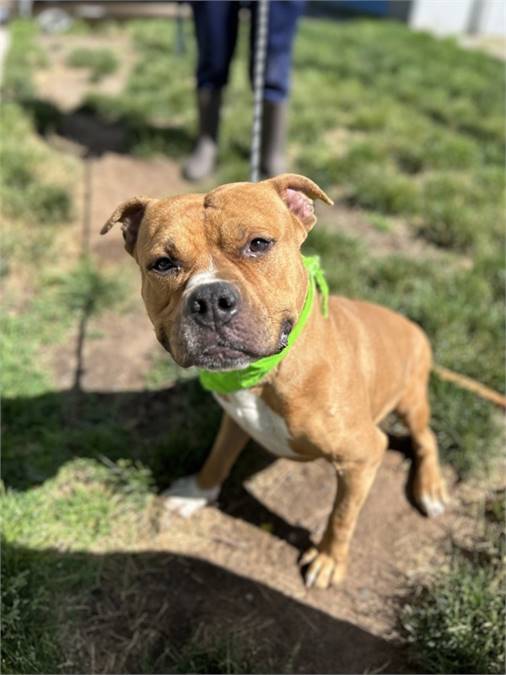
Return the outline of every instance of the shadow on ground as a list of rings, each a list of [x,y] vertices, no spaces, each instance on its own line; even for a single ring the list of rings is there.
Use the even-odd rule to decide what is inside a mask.
[[[88,393],[78,389],[46,393],[39,396],[4,399],[4,444],[2,474],[5,485],[20,490],[29,489],[53,477],[65,463],[79,457],[95,458],[99,461],[129,460],[140,463],[150,469],[156,490],[161,491],[168,487],[177,477],[194,473],[199,469],[208,453],[219,423],[220,411],[212,397],[204,392],[196,381],[185,381],[165,390],[132,392]],[[310,544],[307,530],[289,524],[258,501],[243,485],[249,477],[264,469],[275,460],[258,446],[248,448],[237,463],[220,496],[219,508],[231,516],[245,520],[257,526],[269,521],[274,535],[289,542],[302,551]]]
[[[87,570],[92,581],[74,611],[72,597],[67,594],[65,612],[72,611],[73,619],[63,634],[72,644],[65,647],[67,672],[139,673],[200,672],[290,672],[313,673],[406,672],[401,648],[346,621],[338,620],[266,586],[194,557],[155,552],[96,554],[84,553],[62,553],[53,549],[35,551],[3,545],[3,565],[21,564],[37,570],[52,570],[54,583],[59,575],[67,581],[72,569]],[[49,621],[57,626],[62,620],[62,608],[53,607]]]
[[[29,489],[55,476],[61,466],[76,458],[88,457],[103,461],[129,460],[140,463],[151,471],[155,490],[163,492],[177,477],[197,473],[208,454],[217,430],[221,413],[213,398],[202,390],[197,380],[186,380],[164,390],[148,391],[100,393],[87,392],[77,388],[65,391],[51,392],[31,397],[5,398],[3,402],[4,422],[4,441],[2,475],[5,485],[19,490]],[[236,464],[220,495],[219,506],[223,512],[257,526],[269,521],[272,534],[302,551],[310,545],[309,533],[306,529],[289,524],[255,498],[244,486],[244,482],[276,460],[259,446],[251,442]],[[407,455],[412,452],[409,438],[390,435],[390,447]],[[410,480],[405,489],[410,499]]]
[[[116,111],[108,116],[91,100],[83,103],[70,111],[64,111],[51,101],[38,98],[24,100],[23,105],[32,114],[37,132],[43,136],[55,133],[67,140],[80,146],[85,157],[98,157],[108,152],[131,154],[134,149],[142,144],[147,144],[168,156],[177,159],[189,153],[193,140],[184,127],[176,125],[156,125],[147,120],[144,115],[129,111]]]

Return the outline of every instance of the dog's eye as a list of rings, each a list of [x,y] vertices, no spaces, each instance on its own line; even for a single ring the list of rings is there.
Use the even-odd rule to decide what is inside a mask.
[[[178,264],[169,257],[160,257],[152,264],[151,269],[161,274],[167,274],[167,273],[178,269]]]
[[[256,256],[262,254],[266,252],[273,246],[274,242],[273,240],[265,239],[267,238],[256,237],[250,241],[246,249],[246,253],[251,256]]]

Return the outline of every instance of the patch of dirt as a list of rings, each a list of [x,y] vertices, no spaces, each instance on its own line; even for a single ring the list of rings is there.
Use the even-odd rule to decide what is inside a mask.
[[[397,635],[397,616],[410,582],[436,569],[461,519],[456,504],[439,520],[428,520],[417,513],[406,500],[404,490],[408,471],[405,460],[396,452],[388,452],[363,511],[352,544],[349,573],[341,587],[324,591],[304,588],[296,560],[310,538],[318,539],[332,503],[335,487],[331,469],[322,461],[302,465],[284,459],[273,461],[246,481],[242,492],[238,495],[233,478],[224,486],[218,507],[207,507],[187,520],[165,513],[160,498],[153,528],[129,551],[104,554],[103,574],[80,629],[80,651],[86,665],[93,656],[93,672],[141,672],[143,658],[161,673],[167,656],[161,644],[184,644],[198,631],[200,643],[232,634],[243,649],[254,653],[256,667],[269,666],[266,672],[347,673],[374,672],[413,672]],[[263,452],[253,445],[245,454]]]
[[[349,621],[377,635],[390,638],[395,632],[397,600],[405,590],[410,577],[428,564],[441,542],[448,537],[453,518],[451,512],[437,520],[430,520],[420,515],[409,503],[405,495],[408,467],[403,457],[396,452],[388,452],[360,517],[352,545],[349,573],[341,588],[326,591],[305,589],[297,563],[298,556],[312,540],[317,542],[321,536],[334,498],[336,483],[331,467],[324,461],[302,464],[281,459],[246,480],[240,499],[228,497],[226,486],[220,500],[222,509],[209,508],[197,513],[189,522],[171,515],[161,519],[161,532],[150,540],[150,547],[202,557],[231,571],[246,576],[297,599],[334,617]]]
[[[90,160],[91,173],[90,246],[94,256],[104,265],[121,263],[127,263],[127,255],[124,250],[120,227],[115,227],[105,237],[99,234],[100,229],[118,205],[123,201],[137,195],[144,195],[156,197],[168,196],[188,192],[191,185],[182,179],[180,165],[173,161],[162,157],[146,160],[114,153],[106,153],[98,159]]]
[[[146,374],[152,364],[154,356],[160,349],[152,330],[143,305],[139,300],[139,304],[126,313],[120,314],[114,311],[109,311],[90,319],[73,331],[66,343],[57,349],[50,352],[49,361],[57,387],[62,390],[70,389],[78,384],[79,389],[89,392],[122,392],[143,390],[146,385]]]
[[[123,36],[117,35],[108,36],[106,40],[101,36],[85,35],[87,36],[67,35],[64,40],[59,36],[41,36],[40,43],[45,50],[50,63],[48,68],[38,70],[35,75],[35,81],[38,91],[42,93],[45,99],[55,103],[64,112],[72,110],[79,106],[86,95],[92,90],[98,93],[108,95],[117,95],[123,90],[128,74],[135,60],[135,53],[131,48],[129,40]],[[69,54],[76,48],[96,49],[108,48],[114,53],[118,60],[119,66],[117,70],[96,83],[89,83],[89,68],[79,68],[69,67],[65,62]]]
[[[465,48],[482,51],[502,61],[506,61],[506,41],[503,35],[476,35],[462,34],[457,38],[460,45]]]
[[[98,334],[98,337],[87,340],[83,351],[84,371],[82,381],[82,388],[87,391],[132,391],[144,388],[146,383],[146,374],[152,363],[154,354],[158,352],[160,348],[146,314],[143,304],[139,300],[139,305],[127,314],[119,315],[114,312],[109,312],[91,321],[89,325],[89,335]]]
[[[120,227],[113,228],[106,236],[100,235],[100,229],[114,210],[122,201],[139,194],[158,196],[188,192],[188,185],[180,178],[180,168],[177,163],[161,157],[151,160],[144,160],[113,153],[106,153],[101,157],[87,160],[88,188],[83,190],[83,205],[81,210],[85,231],[82,238],[92,258],[100,269],[116,273],[128,288],[137,289],[133,292],[127,313],[110,312],[85,320],[64,345],[58,348],[50,357],[57,386],[63,389],[70,387],[78,380],[80,388],[89,391],[128,391],[144,388],[147,370],[159,348],[140,296],[140,276],[135,261],[125,252]]]
[[[344,620],[340,620],[270,586],[260,584],[249,576],[237,574],[224,567],[194,556],[150,552],[119,556],[106,562],[108,569],[103,576],[103,585],[93,603],[93,619],[85,624],[80,640],[81,662],[95,667],[87,672],[112,673],[142,672],[141,651],[154,672],[186,672],[169,668],[180,655],[168,653],[167,646],[173,644],[186,644],[197,636],[199,647],[234,636],[234,641],[249,657],[253,669],[246,672],[335,673],[376,672],[409,672],[389,642]],[[111,639],[116,647],[111,650]]]

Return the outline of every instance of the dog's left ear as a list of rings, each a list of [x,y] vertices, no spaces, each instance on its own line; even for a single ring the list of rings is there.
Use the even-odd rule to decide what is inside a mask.
[[[132,256],[134,250],[141,222],[144,216],[147,205],[154,200],[148,197],[140,196],[129,199],[117,207],[100,231],[102,235],[107,233],[116,223],[121,223],[121,228],[125,244],[125,248]]]
[[[268,180],[273,186],[290,211],[300,220],[307,230],[311,229],[317,220],[314,211],[313,200],[318,199],[332,206],[333,202],[328,196],[318,185],[308,178],[304,176],[295,174],[282,174]]]

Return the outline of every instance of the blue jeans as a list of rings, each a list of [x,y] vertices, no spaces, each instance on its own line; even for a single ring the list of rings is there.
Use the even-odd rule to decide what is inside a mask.
[[[235,0],[206,0],[192,3],[198,51],[197,82],[198,89],[210,88],[219,90],[227,84],[230,66],[237,40],[239,11],[242,6],[248,6],[251,10],[252,17],[250,37],[250,77],[252,81],[254,44],[256,32],[258,5],[255,1],[246,3]],[[264,94],[264,98],[272,102],[284,101],[289,95],[293,43],[299,18],[303,10],[304,0],[270,0]]]

